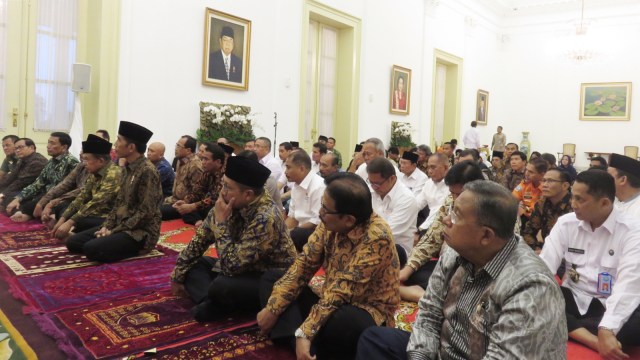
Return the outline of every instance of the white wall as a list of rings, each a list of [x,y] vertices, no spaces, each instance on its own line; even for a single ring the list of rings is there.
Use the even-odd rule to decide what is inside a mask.
[[[581,82],[638,81],[640,77],[636,64],[640,63],[640,52],[633,42],[640,33],[640,5],[626,6],[623,18],[620,10],[610,10],[597,24],[604,57],[595,65],[580,66],[560,61],[558,41],[562,27],[573,14],[503,18],[474,2],[459,0],[434,2],[419,0],[356,0],[350,1],[324,0],[320,2],[362,19],[362,35],[358,140],[376,136],[388,142],[391,121],[408,121],[414,126],[414,143],[429,142],[433,73],[433,50],[437,48],[463,58],[463,70],[460,138],[475,116],[476,90],[482,89],[490,92],[488,126],[480,128],[483,143],[489,144],[497,125],[503,125],[509,141],[521,142],[521,131],[530,131],[532,148],[542,152],[560,152],[564,142],[577,143],[578,165],[586,165],[585,151],[621,152],[624,145],[638,144],[637,135],[640,130],[638,96],[632,96],[632,122],[586,122],[578,120],[579,87]],[[199,0],[178,3],[170,0],[123,1],[120,57],[119,119],[133,121],[149,127],[155,132],[153,140],[164,142],[169,150],[181,134],[194,134],[199,125],[199,101],[250,105],[257,118],[256,135],[273,138],[273,112],[279,112],[278,142],[296,139],[298,131],[300,79],[300,52],[303,2],[299,0],[245,1],[220,0],[215,3]],[[204,15],[206,6],[252,20],[252,31],[249,91],[238,91],[201,85]],[[389,115],[389,92],[391,68],[395,64],[412,69],[411,110],[409,116]]]

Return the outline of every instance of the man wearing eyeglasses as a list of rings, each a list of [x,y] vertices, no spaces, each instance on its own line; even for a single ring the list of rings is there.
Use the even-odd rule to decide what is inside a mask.
[[[372,210],[371,192],[364,180],[358,176],[350,173],[337,173],[326,179],[327,186],[322,196],[321,221],[303,251],[285,273],[272,271],[264,275],[260,293],[263,310],[257,315],[257,321],[263,333],[268,333],[275,342],[291,344],[295,338],[295,350],[299,359],[353,359],[357,342],[363,330],[371,326],[394,326],[393,312],[399,303],[397,275],[398,271],[398,258],[391,231],[385,220]],[[308,285],[309,281],[319,268],[324,266],[326,279],[319,296],[312,292]]]
[[[449,215],[445,217],[445,240],[449,247],[441,256],[424,295],[419,302],[419,310],[411,333],[397,329],[370,327],[360,337],[356,359],[368,360],[413,359],[534,359],[557,360],[566,359],[567,329],[562,291],[548,267],[514,232],[518,203],[508,190],[491,181],[479,180],[465,184],[463,191],[455,201]]]
[[[166,220],[177,219],[181,217],[181,213],[173,205],[186,198],[188,194],[192,194],[203,173],[203,168],[201,160],[196,154],[197,140],[188,135],[183,135],[175,145],[175,156],[178,160],[178,166],[172,192],[172,196],[166,198],[161,208],[162,220]]]
[[[416,231],[416,221],[418,214],[418,207],[413,193],[401,182],[397,178],[394,167],[388,159],[382,158],[376,158],[369,163],[367,167],[368,177],[367,181],[369,185],[373,190],[372,195],[372,205],[375,212],[387,221],[392,231],[395,242],[395,244],[400,245],[404,254],[399,254],[401,261],[401,266],[413,247],[413,238]]]
[[[33,183],[40,174],[47,163],[47,159],[41,154],[36,152],[36,146],[32,139],[26,138],[20,138],[14,144],[14,150],[18,160],[14,167],[13,171],[6,175],[0,182],[0,208],[4,209],[22,189]]]
[[[546,238],[560,216],[572,212],[570,186],[571,186],[569,173],[556,168],[548,170],[544,175],[541,181],[541,187],[542,197],[536,202],[529,221],[525,225],[522,234],[525,241],[536,253],[540,253],[545,242],[539,241],[537,237],[538,232],[541,232],[542,239]]]

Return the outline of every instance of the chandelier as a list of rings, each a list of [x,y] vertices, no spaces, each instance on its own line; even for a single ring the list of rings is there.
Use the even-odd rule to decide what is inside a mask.
[[[590,21],[584,19],[584,0],[582,0],[582,5],[580,21],[575,23],[574,22],[575,34],[570,37],[565,55],[566,59],[575,64],[583,64],[591,61],[599,56],[599,52],[589,45],[594,42],[590,40],[587,34],[589,27]]]

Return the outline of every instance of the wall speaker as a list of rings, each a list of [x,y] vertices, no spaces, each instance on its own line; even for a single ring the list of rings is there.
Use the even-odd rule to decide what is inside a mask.
[[[91,65],[78,63],[74,63],[73,66],[73,75],[72,90],[76,92],[82,92],[87,93],[91,91]]]

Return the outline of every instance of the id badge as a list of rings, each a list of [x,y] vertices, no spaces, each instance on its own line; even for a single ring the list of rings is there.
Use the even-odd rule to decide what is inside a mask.
[[[610,295],[612,290],[612,276],[608,273],[604,272],[598,274],[598,287],[597,291],[599,294]]]

